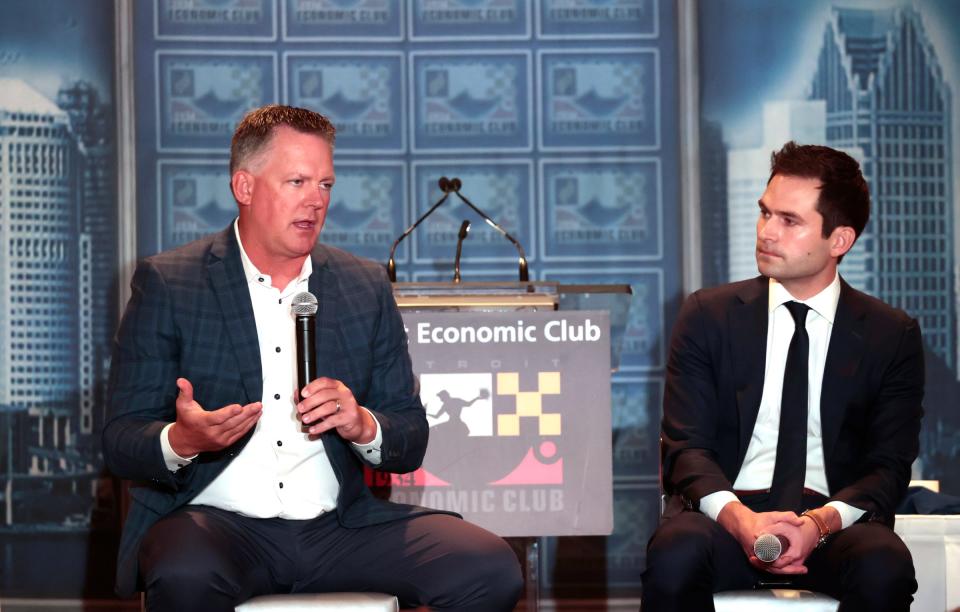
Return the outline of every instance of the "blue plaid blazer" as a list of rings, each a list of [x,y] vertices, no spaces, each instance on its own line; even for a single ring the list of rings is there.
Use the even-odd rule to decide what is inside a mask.
[[[103,429],[103,452],[107,467],[118,477],[135,481],[130,489],[131,503],[121,538],[117,572],[117,593],[127,596],[137,590],[137,551],[144,534],[158,519],[184,505],[216,477],[247,443],[249,435],[223,451],[202,454],[190,465],[174,473],[166,469],[159,440],[162,427],[175,420],[176,379],[183,376],[193,382],[196,400],[207,409],[262,400],[262,377],[257,330],[238,245],[232,225],[227,230],[139,262],[132,281],[132,294],[115,337],[108,390],[109,416]],[[404,327],[382,266],[328,246],[318,244],[312,253],[313,270],[308,288],[318,299],[317,334],[318,375],[339,379],[352,390],[358,402],[374,412],[382,428],[382,471],[409,472],[419,467],[427,447],[428,427],[411,367]],[[356,528],[432,511],[375,499],[363,481],[363,463],[348,443],[331,431],[321,438],[340,484],[336,516],[344,526]]]

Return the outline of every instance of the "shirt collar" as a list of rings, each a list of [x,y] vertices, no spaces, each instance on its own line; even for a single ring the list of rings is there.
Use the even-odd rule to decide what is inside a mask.
[[[241,259],[245,277],[249,283],[264,284],[269,286],[270,280],[270,276],[261,272],[249,258],[244,248],[239,231],[239,216],[234,220],[234,231],[240,251]],[[305,282],[313,272],[312,257],[308,256],[305,259],[298,277],[292,282]]]
[[[841,287],[839,273],[837,272],[832,282],[820,292],[807,300],[799,300],[793,297],[779,282],[772,278],[769,279],[769,297],[768,308],[771,315],[775,309],[789,301],[795,301],[805,304],[830,323],[833,324],[840,295]]]

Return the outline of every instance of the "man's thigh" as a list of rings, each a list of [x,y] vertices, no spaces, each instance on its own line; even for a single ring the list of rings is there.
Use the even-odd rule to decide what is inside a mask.
[[[735,538],[715,521],[699,512],[685,511],[661,522],[651,538],[647,551],[647,569],[644,573],[645,587],[647,581],[670,582],[666,587],[679,590],[690,589],[711,593],[720,591],[753,588],[761,574],[751,567],[746,555]]]
[[[841,600],[858,593],[884,593],[887,600],[907,600],[916,590],[912,558],[906,546],[893,530],[881,523],[857,523],[835,534],[825,546],[813,552],[807,559],[809,573],[800,580],[803,585],[814,590],[827,593]]]
[[[288,521],[280,519],[252,519],[211,507],[189,506],[162,519],[149,530],[140,550],[140,566],[147,592],[148,610],[225,610],[253,596],[266,593],[358,591],[394,593],[404,604],[487,611],[512,609],[522,587],[522,577],[515,554],[502,538],[456,517],[442,514],[424,515],[356,529],[341,527],[333,512],[309,521]]]
[[[396,594],[402,602],[443,607],[467,607],[470,601],[498,602],[519,595],[522,579],[516,555],[503,539],[464,520],[445,514],[428,514],[357,529],[338,527],[332,530],[322,529],[303,534],[303,574],[294,587],[297,592],[319,592],[335,590],[374,591]],[[488,603],[491,609],[497,609],[497,603]],[[315,563],[307,562],[309,557],[315,558]]]
[[[246,518],[224,510],[203,506],[186,506],[163,518],[148,531],[138,553],[140,570],[151,609],[192,609],[186,606],[206,602],[208,610],[224,608],[255,595],[286,590],[295,578],[296,559],[291,555],[292,548],[284,542],[296,542],[288,525],[279,519],[261,520]]]

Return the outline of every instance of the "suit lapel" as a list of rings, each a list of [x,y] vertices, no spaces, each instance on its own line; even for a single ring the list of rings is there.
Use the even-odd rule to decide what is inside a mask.
[[[213,291],[218,301],[229,340],[238,364],[248,402],[258,401],[262,400],[262,372],[255,318],[240,255],[239,248],[232,225],[216,236],[211,248],[211,255],[207,269]]]
[[[758,277],[754,282],[746,283],[736,296],[741,302],[730,311],[731,350],[739,420],[739,433],[738,466],[742,462],[755,425],[763,390],[766,354],[768,323],[768,278]]]
[[[338,308],[338,293],[335,286],[336,279],[327,266],[328,253],[322,245],[318,245],[311,254],[313,270],[308,282],[308,290],[318,299],[318,309],[316,317],[316,345],[318,376],[328,376],[336,378],[335,360],[343,357],[339,349],[339,339],[335,316]],[[335,431],[327,431],[321,437],[324,447],[339,481],[343,483],[342,470],[345,460],[346,448]]]
[[[318,375],[333,375],[331,361],[339,354],[338,348],[338,331],[335,326],[338,303],[338,293],[335,287],[336,279],[330,271],[327,265],[328,254],[322,246],[317,246],[311,255],[313,270],[308,282],[308,290],[318,299],[318,309],[316,317],[316,346],[318,362]]]
[[[820,407],[824,457],[827,465],[837,439],[844,417],[847,403],[845,389],[849,389],[851,380],[858,371],[863,350],[864,340],[863,336],[865,311],[860,295],[841,279],[841,291],[830,339],[821,388],[821,398]]]

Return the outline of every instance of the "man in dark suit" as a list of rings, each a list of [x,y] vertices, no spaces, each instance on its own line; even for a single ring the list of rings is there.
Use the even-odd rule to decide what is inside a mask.
[[[713,592],[751,588],[759,582],[788,579],[796,586],[830,594],[841,601],[841,610],[908,610],[916,585],[910,553],[892,530],[895,508],[907,489],[911,465],[918,452],[924,378],[922,342],[918,324],[906,314],[850,287],[837,273],[837,265],[861,233],[869,217],[869,191],[856,161],[833,148],[788,144],[773,156],[770,178],[758,206],[756,257],[762,277],[693,293],[685,302],[673,331],[662,422],[662,476],[667,502],[661,523],[650,540],[643,582],[643,610],[713,610]],[[785,551],[775,562],[763,563],[754,553],[754,543],[764,532],[781,537]]]
[[[428,427],[411,368],[403,325],[382,266],[316,243],[326,215],[335,178],[333,164],[334,127],[322,115],[303,109],[272,105],[250,112],[238,126],[231,148],[231,186],[240,209],[237,221],[220,233],[140,262],[132,280],[132,295],[116,336],[109,389],[111,415],[103,431],[104,456],[112,473],[135,481],[119,553],[117,591],[125,595],[143,587],[150,610],[233,610],[238,603],[258,594],[339,591],[376,591],[396,594],[404,605],[463,610],[506,610],[517,602],[522,581],[516,557],[503,540],[452,515],[375,499],[363,482],[363,464],[390,472],[410,472],[419,466],[426,449]],[[292,299],[307,290],[318,299],[316,344],[320,377],[297,390]]]

